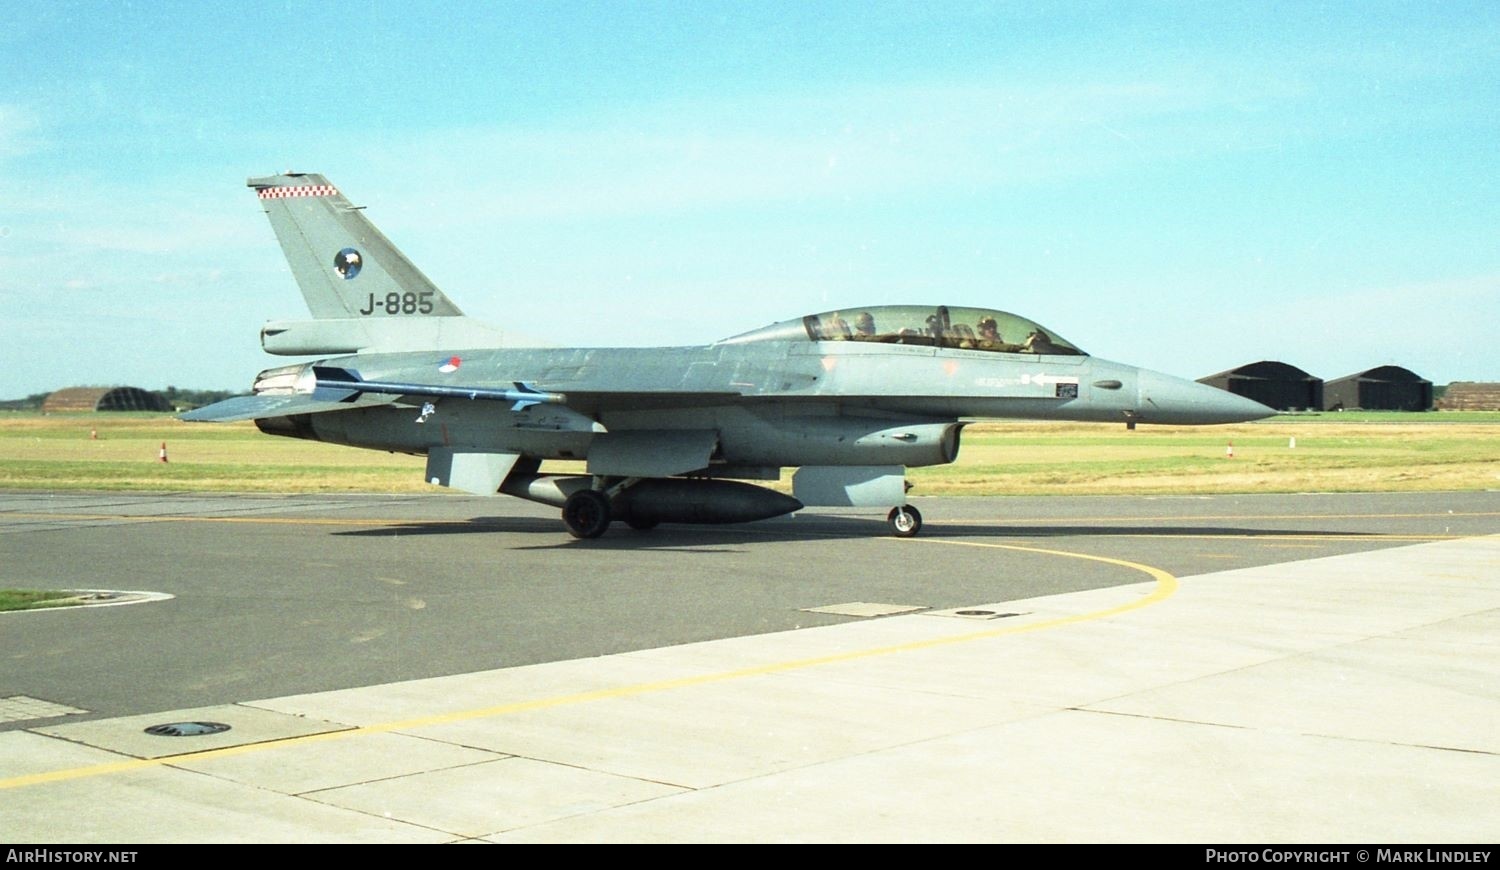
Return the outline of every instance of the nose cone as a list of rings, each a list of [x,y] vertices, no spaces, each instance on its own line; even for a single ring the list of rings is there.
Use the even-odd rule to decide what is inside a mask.
[[[1278,412],[1260,403],[1211,386],[1144,369],[1138,373],[1138,412],[1143,422],[1186,424],[1211,424],[1245,422],[1273,416]]]

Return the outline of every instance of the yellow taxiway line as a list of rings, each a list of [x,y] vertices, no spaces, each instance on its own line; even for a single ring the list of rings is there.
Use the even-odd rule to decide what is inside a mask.
[[[1159,568],[1125,560],[1066,551],[1014,545],[925,538],[881,538],[893,542],[1000,549],[1098,562],[1144,573],[1154,581],[1152,592],[1125,603],[1091,612],[951,636],[697,675],[543,698],[282,739],[148,759],[132,759],[0,779],[0,791],[174,765],[178,763],[239,755],[281,747],[412,729],[693,687],[909,652],[1005,636],[1046,630],[1117,616],[1165,601],[1179,589],[1177,577]]]

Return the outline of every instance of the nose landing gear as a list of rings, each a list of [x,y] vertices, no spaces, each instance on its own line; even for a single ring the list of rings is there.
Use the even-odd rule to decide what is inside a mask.
[[[918,534],[922,525],[922,518],[920,513],[916,508],[909,505],[904,505],[893,508],[888,515],[887,521],[894,536],[902,538],[912,537]]]

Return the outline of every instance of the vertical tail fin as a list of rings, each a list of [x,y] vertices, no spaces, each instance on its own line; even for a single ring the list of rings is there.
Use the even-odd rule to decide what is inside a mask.
[[[256,191],[314,319],[364,319],[390,317],[460,317],[463,313],[419,270],[350,202],[320,174],[290,173],[247,180],[247,185]]]

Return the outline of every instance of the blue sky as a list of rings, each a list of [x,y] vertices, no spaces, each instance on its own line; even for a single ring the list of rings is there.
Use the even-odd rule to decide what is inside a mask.
[[[469,314],[560,345],[696,345],[811,311],[862,305],[929,302],[999,308],[1031,317],[1097,355],[1194,378],[1262,359],[1280,359],[1329,379],[1385,364],[1403,365],[1436,382],[1500,379],[1500,3],[316,3],[11,3],[0,42],[0,399],[82,383],[246,389],[257,370],[289,361],[259,351],[259,325],[306,312],[246,178],[288,169],[325,173]]]

